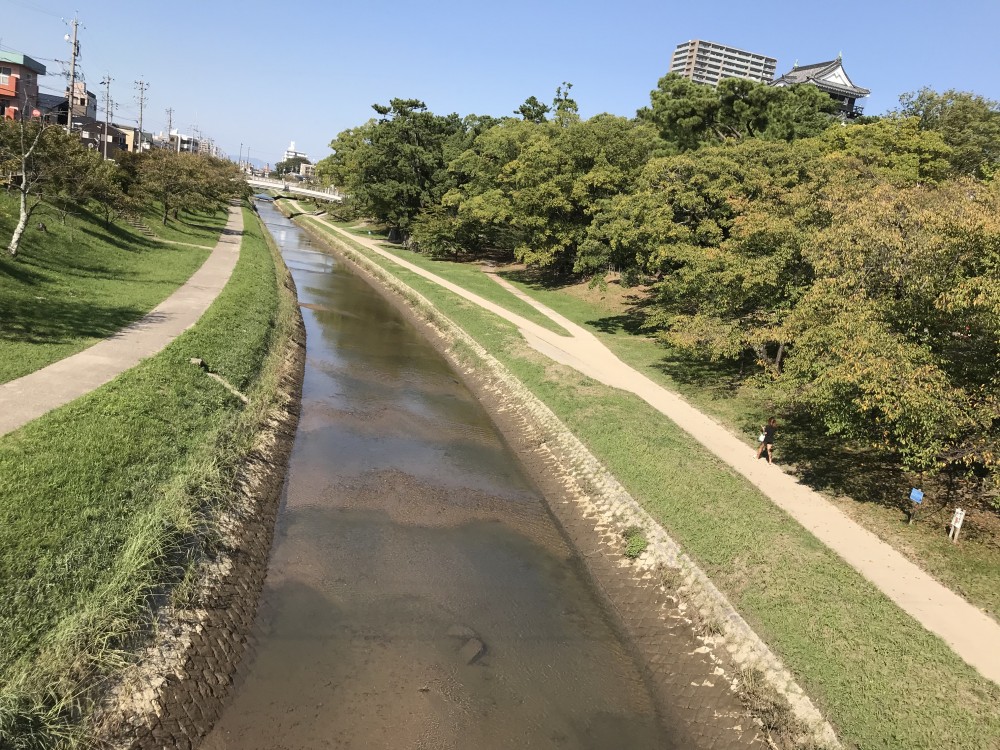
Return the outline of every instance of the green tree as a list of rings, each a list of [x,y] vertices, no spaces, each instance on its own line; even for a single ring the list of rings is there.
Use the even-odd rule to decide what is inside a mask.
[[[473,146],[450,165],[457,184],[444,198],[443,205],[453,213],[455,230],[480,238],[480,246],[510,250],[518,259],[557,274],[572,272],[580,246],[585,242],[591,221],[602,203],[630,187],[657,142],[655,132],[649,125],[604,114],[580,122],[573,103],[564,99],[562,114],[550,122],[536,123],[525,120],[508,120],[478,136]]]
[[[898,186],[887,182],[862,191],[846,185],[829,191],[824,201],[833,218],[806,251],[818,279],[787,319],[784,330],[794,344],[781,379],[786,399],[816,414],[830,431],[900,457],[904,467],[916,471],[935,471],[949,465],[995,467],[1000,455],[1000,277],[1000,190],[969,179],[933,185]]]
[[[659,80],[658,87],[650,93],[651,106],[640,110],[639,117],[655,124],[662,138],[674,152],[690,151],[706,144],[715,144],[730,139],[759,138],[790,141],[818,135],[833,122],[836,105],[828,95],[809,85],[778,87],[736,78],[723,79],[716,87],[697,83],[672,72]]]
[[[214,210],[225,206],[231,198],[244,197],[250,192],[247,183],[242,178],[236,165],[230,162],[202,155],[184,152],[178,153],[163,149],[155,149],[147,153],[141,154],[135,162],[136,178],[132,186],[132,195],[139,200],[155,200],[160,204],[162,211],[162,223],[166,225],[171,211],[176,215],[180,210],[197,211]]]
[[[531,96],[513,113],[521,116],[526,121],[532,122],[539,124],[547,121],[547,115],[551,112],[551,108],[540,101],[534,96]]]
[[[0,122],[0,172],[10,176],[10,183],[18,196],[19,216],[7,246],[7,252],[12,256],[17,256],[24,233],[33,214],[43,205],[53,206],[64,213],[75,205],[83,205],[93,198],[104,196],[110,201],[114,177],[113,167],[102,163],[100,156],[83,148],[78,138],[64,133],[60,128],[35,122],[4,120]]]
[[[658,85],[650,94],[651,106],[638,112],[640,119],[648,120],[656,126],[662,139],[677,151],[693,150],[715,136],[714,128],[717,122],[720,105],[718,93],[713,87],[696,83],[675,73],[670,73],[659,80]]]
[[[371,141],[371,132],[376,126],[376,121],[372,119],[362,125],[342,131],[329,145],[333,151],[331,155],[319,161],[316,166],[316,174],[324,184],[334,185],[349,192],[349,186],[357,182],[357,176],[362,168],[361,158]]]
[[[603,239],[623,268],[634,267],[659,277],[646,323],[674,345],[711,358],[737,358],[750,349],[761,364],[778,372],[787,346],[781,327],[785,316],[811,282],[811,271],[802,254],[815,225],[825,220],[816,211],[812,192],[821,165],[819,145],[811,140],[791,144],[750,139],[736,144],[706,148],[694,153],[652,159],[643,170],[634,192],[614,197],[595,223],[593,234]]]
[[[274,168],[274,172],[279,175],[292,174],[299,174],[301,164],[311,164],[308,158],[297,156],[286,160],[279,161]]]
[[[897,116],[918,118],[921,129],[939,132],[945,143],[952,149],[951,162],[958,173],[986,178],[994,176],[1000,166],[1000,103],[970,92],[951,90],[938,93],[926,87],[916,92],[911,92],[901,96]]]
[[[399,236],[407,237],[414,219],[422,209],[437,204],[450,185],[446,159],[446,149],[450,140],[464,133],[464,122],[455,114],[439,116],[429,112],[423,102],[413,99],[394,99],[387,105],[372,105],[380,117],[357,132],[345,132],[330,144],[336,156],[324,166],[324,174],[337,176],[362,212],[390,226]]]
[[[938,132],[921,130],[917,118],[887,118],[866,125],[832,128],[823,134],[824,149],[829,160],[839,162],[838,171],[850,180],[864,182],[883,180],[898,184],[943,180],[952,173],[953,150]]]

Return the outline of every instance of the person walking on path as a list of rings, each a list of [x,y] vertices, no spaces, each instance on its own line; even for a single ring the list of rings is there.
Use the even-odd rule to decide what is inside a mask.
[[[773,447],[774,439],[777,428],[776,417],[771,417],[764,426],[760,438],[760,446],[756,457],[759,459],[766,450],[767,459],[769,464],[773,463]]]

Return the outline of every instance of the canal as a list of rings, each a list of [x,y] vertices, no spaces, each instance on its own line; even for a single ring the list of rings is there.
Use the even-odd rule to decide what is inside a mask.
[[[317,246],[269,203],[258,206],[296,281],[307,334],[307,356],[301,415],[250,653],[240,668],[228,707],[202,746],[206,750],[266,748],[668,748],[682,744],[661,721],[641,668],[541,497],[481,405],[419,331],[372,286]]]

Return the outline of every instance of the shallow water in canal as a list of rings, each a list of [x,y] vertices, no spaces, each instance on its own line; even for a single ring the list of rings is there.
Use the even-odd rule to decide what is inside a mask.
[[[482,407],[420,333],[370,285],[317,247],[268,203],[259,207],[296,280],[307,333],[307,358],[301,415],[254,636],[255,647],[241,668],[228,707],[202,747],[206,750],[265,748],[661,748],[675,745],[660,723],[642,673],[542,500]]]

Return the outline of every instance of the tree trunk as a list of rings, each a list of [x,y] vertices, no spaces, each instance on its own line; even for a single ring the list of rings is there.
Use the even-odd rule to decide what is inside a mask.
[[[165,199],[163,205],[163,210],[162,223],[165,227],[167,225],[168,217],[168,205]]]
[[[16,257],[19,250],[19,246],[28,223],[29,219],[34,207],[28,205],[27,195],[22,191],[20,194],[19,219],[8,245],[8,252],[11,257]]]

